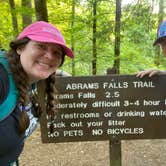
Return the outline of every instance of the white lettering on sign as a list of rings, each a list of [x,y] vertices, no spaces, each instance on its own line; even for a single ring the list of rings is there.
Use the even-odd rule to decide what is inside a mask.
[[[161,103],[160,102],[159,100],[155,101],[151,100],[144,100],[143,103],[144,106],[151,106],[152,105],[157,106]]]
[[[65,113],[62,113],[61,115],[61,119],[83,119],[86,118],[84,119],[99,118],[100,116],[100,114],[98,112],[94,113],[92,112],[88,112],[90,113],[67,113],[69,114]]]
[[[72,127],[83,127],[82,121],[78,122],[71,122],[70,125]]]
[[[78,98],[88,99],[91,98],[95,98],[96,96],[96,94],[91,92],[84,93],[82,92],[78,92]]]
[[[112,135],[127,134],[133,135],[136,134],[143,134],[144,130],[143,128],[116,128],[112,129],[107,129],[107,134],[109,135],[113,134]]]
[[[125,121],[112,120],[108,120],[108,126],[124,126],[125,125]]]
[[[115,89],[128,88],[129,87],[128,82],[104,82],[103,85],[103,89],[108,89],[106,88],[111,89]]]
[[[93,109],[94,108],[99,107],[120,107],[120,101],[111,101],[113,102],[109,101],[97,101],[93,103],[92,104]]]
[[[134,83],[133,81],[134,88],[155,88],[155,86],[152,81],[145,82],[139,81],[135,81]]]
[[[72,84],[68,83],[66,86],[66,90],[77,90],[92,89],[98,89],[99,87],[99,83],[95,82],[96,83],[70,83]]]
[[[102,135],[103,134],[103,130],[101,129],[93,129],[92,131],[92,135]]]
[[[74,95],[72,94],[55,94],[55,98],[58,99],[73,99],[74,97]]]
[[[125,107],[133,105],[135,106],[139,106],[140,104],[139,100],[133,101],[132,102],[128,100],[124,100],[123,103],[123,104]]]
[[[58,123],[53,123],[54,128],[62,128],[66,127],[65,123],[64,122],[60,122]],[[51,123],[52,122],[48,122],[47,125],[48,129],[50,127]]]
[[[149,114],[151,116],[166,116],[166,110],[162,111],[164,110],[161,110],[157,111],[150,111]]]
[[[74,102],[72,103],[68,103],[60,104],[62,103],[55,104],[55,108],[63,109],[68,108],[81,108],[85,109],[87,107],[87,103],[82,102],[78,103]]]
[[[130,111],[124,111],[126,110],[117,112],[117,117],[145,117],[145,112],[143,111],[134,111],[136,110]]]
[[[48,135],[49,138],[52,137],[50,138],[55,137],[59,137],[60,133],[57,131],[55,131],[52,133],[51,134],[49,130]]]
[[[87,122],[88,129],[90,127],[95,127],[102,126],[103,122],[104,121],[96,121],[98,122],[92,121],[94,122]]]
[[[79,136],[83,136],[83,130],[64,130],[63,133],[64,137],[70,136],[68,137]]]
[[[104,117],[112,117],[112,112],[105,112],[104,115]]]
[[[120,93],[118,91],[114,92],[107,92],[109,91],[105,92],[105,97],[107,98],[111,98],[116,97],[114,98],[120,97]]]

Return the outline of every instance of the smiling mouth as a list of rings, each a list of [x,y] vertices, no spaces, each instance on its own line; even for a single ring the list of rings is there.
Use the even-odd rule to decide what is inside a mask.
[[[51,68],[51,65],[41,62],[38,62],[38,64],[42,67],[43,67],[47,69]]]

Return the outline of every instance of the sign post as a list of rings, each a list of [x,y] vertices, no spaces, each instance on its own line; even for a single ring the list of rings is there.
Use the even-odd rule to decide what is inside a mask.
[[[109,141],[110,155],[110,166],[121,166],[121,140],[117,140],[113,139]]]
[[[110,166],[121,166],[121,140],[116,140],[116,138],[109,141],[109,150],[110,162]],[[107,74],[109,75],[113,74],[111,75],[115,75],[117,72],[116,68],[108,68],[107,70]]]

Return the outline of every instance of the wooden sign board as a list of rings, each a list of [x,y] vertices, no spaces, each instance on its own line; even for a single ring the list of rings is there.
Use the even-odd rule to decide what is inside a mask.
[[[50,134],[49,127],[51,122],[49,117],[44,113],[41,120],[41,126],[42,142],[48,143],[82,141],[91,141],[110,140],[115,138],[120,140],[125,139],[157,139],[166,138],[165,126],[166,122],[166,76],[162,75],[150,78],[146,77],[142,78],[138,78],[134,75],[123,75],[117,76],[108,75],[104,76],[71,77],[57,77],[55,86],[57,91],[56,98],[58,101],[55,106],[57,110],[57,114],[53,121],[53,132]]]

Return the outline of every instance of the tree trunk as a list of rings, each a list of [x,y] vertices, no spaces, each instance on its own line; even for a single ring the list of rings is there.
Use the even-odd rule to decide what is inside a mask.
[[[15,10],[15,4],[14,0],[9,0],[10,9],[11,9],[12,23],[13,25],[14,35],[17,34],[18,34],[18,29],[17,16]]]
[[[71,38],[71,48],[73,51],[74,52],[75,43],[74,40],[74,29],[75,15],[75,0],[73,0],[72,3],[72,11],[71,26],[71,33],[72,31]],[[73,58],[72,63],[72,74],[74,77],[75,73],[75,62]]]
[[[26,12],[23,11],[22,16],[22,22],[23,28],[32,23],[32,15],[29,11],[27,16]],[[31,0],[22,0],[22,6],[23,8],[27,8],[28,10],[31,9],[32,9],[32,7]]]
[[[36,18],[38,21],[42,20],[48,22],[48,14],[47,9],[46,0],[37,0],[33,1],[35,2]]]
[[[94,0],[93,5],[93,39],[92,40],[93,50],[92,57],[93,55],[92,60],[92,74],[95,75],[96,75],[97,71],[96,65],[97,63],[97,53],[96,38],[96,33],[97,19],[97,0]]]
[[[117,74],[121,73],[120,72],[120,27],[121,11],[121,0],[116,0],[116,11],[115,26],[115,43],[114,54],[115,58],[114,62],[113,69],[115,69]]]

